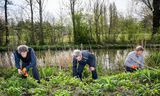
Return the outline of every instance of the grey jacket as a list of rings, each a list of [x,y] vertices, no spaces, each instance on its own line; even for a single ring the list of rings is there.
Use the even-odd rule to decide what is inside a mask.
[[[144,65],[144,58],[143,53],[141,56],[137,56],[135,51],[131,51],[133,52],[130,52],[126,58],[125,62],[125,66],[130,67],[133,65],[135,65],[139,68],[142,68]],[[140,64],[138,64],[139,61]]]

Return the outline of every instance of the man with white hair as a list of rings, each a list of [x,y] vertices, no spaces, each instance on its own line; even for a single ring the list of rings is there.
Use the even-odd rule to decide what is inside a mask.
[[[125,61],[125,63],[126,71],[131,72],[133,72],[137,70],[138,69],[142,69],[144,66],[144,58],[143,54],[144,48],[141,46],[137,46],[135,50],[135,51],[130,52],[127,57]]]
[[[21,76],[22,75],[23,78],[27,78],[29,69],[32,68],[32,72],[33,76],[36,80],[39,80],[36,82],[40,83],[40,79],[38,71],[36,64],[36,57],[35,53],[33,49],[25,45],[20,45],[14,53],[15,59],[15,63],[17,70],[18,68],[18,72]],[[22,61],[22,64],[20,64],[20,61]]]
[[[92,77],[93,79],[97,79],[98,78],[96,70],[96,60],[94,55],[88,51],[86,50],[81,50],[83,51],[78,50],[74,50],[73,55],[73,67],[72,65],[73,76],[75,76],[79,78],[80,78],[81,82],[82,80],[82,73],[85,66],[87,63],[89,66],[89,68],[92,73]],[[78,63],[78,67],[77,65]]]

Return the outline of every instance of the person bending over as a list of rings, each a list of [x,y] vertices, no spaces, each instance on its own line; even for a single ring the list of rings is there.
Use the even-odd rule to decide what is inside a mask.
[[[81,50],[83,51],[78,50],[74,50],[73,55],[73,67],[72,65],[73,76],[75,76],[79,78],[80,78],[81,82],[82,80],[82,73],[85,66],[87,63],[89,66],[89,68],[92,73],[92,77],[93,79],[97,79],[98,78],[96,70],[96,60],[94,55],[88,51],[86,50]]]
[[[18,69],[18,73],[21,75],[22,75],[23,78],[27,78],[29,70],[32,69],[32,73],[34,78],[36,79],[38,83],[40,83],[40,79],[38,70],[36,65],[37,61],[36,63],[36,57],[35,53],[33,49],[25,45],[21,45],[17,47],[17,51],[16,49],[14,53],[15,60],[15,64],[17,69]],[[22,61],[21,63],[19,62]]]

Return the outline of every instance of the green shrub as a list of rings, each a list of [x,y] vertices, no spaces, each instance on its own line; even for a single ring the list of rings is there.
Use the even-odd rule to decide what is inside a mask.
[[[147,65],[152,66],[160,66],[160,52],[153,52],[150,54],[149,55],[146,59],[147,60],[145,60]]]

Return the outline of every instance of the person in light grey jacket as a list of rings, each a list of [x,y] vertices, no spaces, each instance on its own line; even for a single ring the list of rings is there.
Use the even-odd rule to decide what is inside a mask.
[[[143,53],[144,49],[142,46],[137,46],[135,50],[129,53],[125,60],[125,64],[124,62],[126,70],[126,71],[131,72],[133,72],[137,70],[138,69],[142,69],[144,66],[144,57]]]

